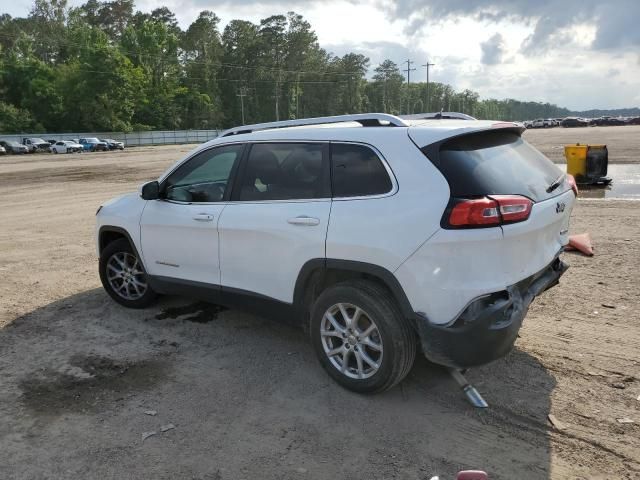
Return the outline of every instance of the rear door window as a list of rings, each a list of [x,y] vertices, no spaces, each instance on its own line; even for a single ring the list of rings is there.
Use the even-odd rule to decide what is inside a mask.
[[[291,200],[326,198],[330,197],[329,170],[325,153],[328,145],[320,143],[255,143],[251,148],[246,161],[237,194],[237,200],[244,201]]]
[[[561,190],[546,191],[563,174],[562,170],[551,162],[548,158],[524,140],[518,133],[506,131],[492,131],[461,136],[442,143],[436,152],[431,145],[422,149],[438,168],[448,181],[452,197],[470,197],[494,194],[513,194],[526,196],[537,202],[557,195]]]
[[[377,154],[370,148],[363,145],[351,144],[331,143],[331,152],[333,196],[337,198],[368,196],[384,194],[390,192],[393,186],[387,171]]]

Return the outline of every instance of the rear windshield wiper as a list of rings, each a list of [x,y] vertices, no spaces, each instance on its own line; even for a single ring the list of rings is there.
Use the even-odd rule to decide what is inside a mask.
[[[546,190],[547,194],[552,192],[557,188],[564,182],[566,176],[567,175],[563,173],[552,183],[549,186]]]

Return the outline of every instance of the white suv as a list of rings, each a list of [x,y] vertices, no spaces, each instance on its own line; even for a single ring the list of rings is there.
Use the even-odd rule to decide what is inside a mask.
[[[457,369],[483,364],[505,355],[511,349],[530,303],[539,294],[556,283],[567,267],[558,257],[568,241],[569,216],[577,193],[574,180],[521,138],[523,126],[515,123],[413,117],[409,120],[385,114],[360,114],[238,127],[197,148],[156,180],[144,185],[140,192],[119,197],[101,206],[96,217],[100,277],[108,294],[125,307],[147,307],[158,294],[179,294],[237,307],[307,327],[321,364],[338,383],[357,392],[380,392],[402,381],[412,366],[417,346],[433,362]]]

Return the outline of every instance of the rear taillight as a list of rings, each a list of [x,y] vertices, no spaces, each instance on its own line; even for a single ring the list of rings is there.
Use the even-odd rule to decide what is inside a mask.
[[[530,215],[533,203],[531,200],[525,197],[517,195],[492,195],[490,198],[498,202],[499,206],[499,212],[503,223],[512,223],[526,220]]]
[[[446,222],[448,227],[457,228],[475,228],[496,226],[524,221],[529,217],[533,203],[531,200],[525,197],[516,195],[491,195],[493,196],[470,199],[459,199],[455,200],[453,205],[449,210],[448,221]]]
[[[485,197],[476,199],[463,200],[456,204],[452,209],[449,216],[449,225],[456,227],[467,226],[500,225],[500,218],[498,210],[498,205],[497,201]]]
[[[578,189],[577,184],[573,175],[568,174],[566,177],[567,181],[571,187],[572,190],[577,197],[578,194]]]

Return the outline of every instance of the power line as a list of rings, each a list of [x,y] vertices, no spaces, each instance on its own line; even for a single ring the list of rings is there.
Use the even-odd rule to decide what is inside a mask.
[[[345,84],[349,82],[346,80],[309,80],[305,81],[289,80],[254,79],[250,80],[242,79],[223,78],[211,77],[203,78],[205,77],[182,76],[177,78],[180,80],[199,80],[203,81],[215,79],[216,82],[236,82],[263,83],[274,84],[272,83],[289,84],[293,84],[293,83],[309,85],[328,85]],[[80,67],[82,71],[91,73],[108,74],[114,74],[113,70],[96,70]],[[3,65],[13,65],[25,68],[29,68],[28,66],[15,62],[2,62]],[[6,69],[0,68],[0,72],[5,73],[9,72]]]
[[[273,68],[258,66],[251,66],[235,64],[223,62],[209,62],[198,60],[189,60],[185,63],[192,64],[196,64],[208,66],[216,66],[235,69],[246,70],[258,70],[266,72],[272,72],[298,74],[332,75],[345,76],[350,76],[361,72],[340,72],[321,70],[284,70],[277,68]],[[116,48],[121,53],[131,58],[136,57],[165,60],[167,56],[122,49],[121,46],[115,45],[110,43],[109,46]],[[84,48],[87,49],[91,47],[87,44],[85,44],[59,39],[48,39],[48,45],[55,42],[59,45],[73,46],[80,49]],[[18,40],[22,36],[5,33],[0,33],[0,37]],[[175,56],[177,60],[180,57],[181,49],[176,47]],[[24,32],[23,33],[32,40],[36,40]],[[182,50],[183,54],[186,51]]]

